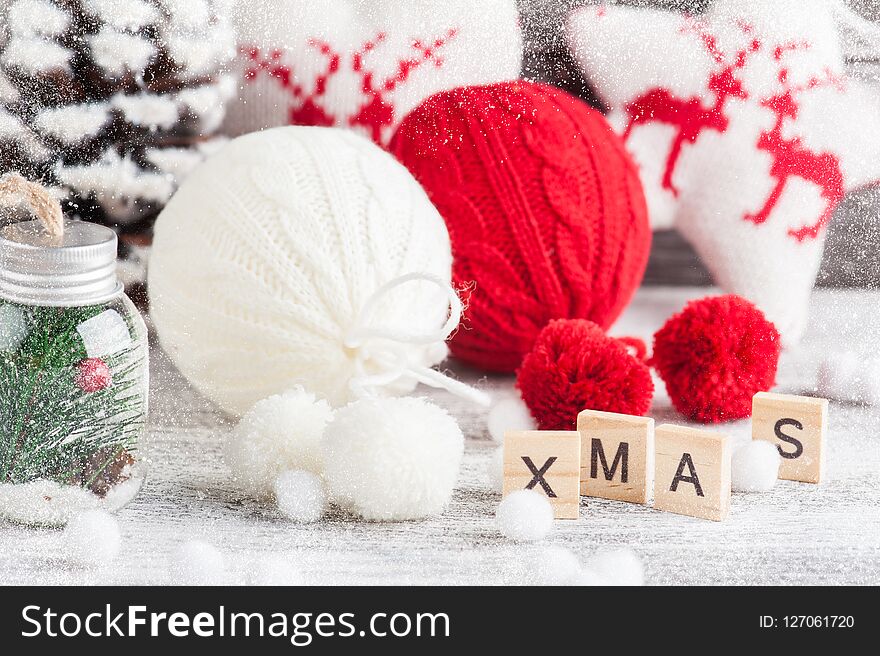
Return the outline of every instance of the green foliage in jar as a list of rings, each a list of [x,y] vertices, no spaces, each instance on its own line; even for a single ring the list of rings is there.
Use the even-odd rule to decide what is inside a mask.
[[[0,483],[20,484],[40,479],[84,487],[101,496],[116,484],[127,479],[134,460],[132,454],[144,425],[146,412],[145,371],[147,356],[131,322],[115,311],[113,303],[84,307],[54,307],[28,306],[0,301]],[[98,357],[90,356],[83,329],[90,321],[93,327],[91,333],[104,341],[115,326],[117,339]],[[107,325],[95,325],[102,315],[117,319]]]

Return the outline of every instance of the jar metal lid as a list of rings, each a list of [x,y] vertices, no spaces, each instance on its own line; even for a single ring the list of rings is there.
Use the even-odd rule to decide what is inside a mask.
[[[116,275],[117,236],[111,229],[97,224],[78,221],[65,221],[63,238],[60,243],[54,242],[52,237],[45,232],[40,221],[32,220],[8,225],[0,229],[0,298],[19,304],[45,306],[81,306],[98,304],[112,300],[122,294],[123,288]]]

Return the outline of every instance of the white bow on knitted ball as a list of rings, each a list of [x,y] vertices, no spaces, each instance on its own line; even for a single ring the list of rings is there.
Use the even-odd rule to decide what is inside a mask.
[[[639,165],[654,228],[676,227],[693,244],[720,287],[753,300],[777,326],[787,344],[797,342],[805,328],[809,298],[820,263],[826,227],[838,202],[848,190],[880,181],[880,95],[845,74],[837,25],[872,35],[876,30],[858,19],[841,3],[821,0],[717,0],[704,17],[694,18],[663,11],[601,5],[577,9],[568,17],[568,40],[578,62],[611,110],[610,119]]]
[[[228,110],[227,131],[234,135],[273,126],[296,124],[353,128],[385,145],[401,119],[428,96],[453,87],[514,79],[519,76],[522,45],[515,0],[444,0],[336,0],[327,3],[310,0],[246,0],[240,3],[237,23],[240,47],[239,64],[243,79],[240,100]]]
[[[451,251],[446,225],[417,182],[393,157],[361,136],[333,128],[284,127],[246,135],[231,142],[190,175],[157,220],[149,276],[150,308],[161,343],[184,374],[199,389],[231,414],[242,414],[258,401],[298,385],[337,406],[358,398],[410,393],[418,383],[438,386],[485,404],[486,396],[431,369],[447,356],[445,341],[460,321],[461,303],[451,287]]]

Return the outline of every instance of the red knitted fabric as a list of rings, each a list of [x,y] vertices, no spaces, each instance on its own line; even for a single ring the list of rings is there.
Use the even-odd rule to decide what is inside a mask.
[[[610,337],[596,324],[586,320],[553,320],[541,331],[535,342],[533,350],[525,357],[517,375],[517,385],[524,401],[541,430],[575,430],[578,412],[589,409],[643,416],[650,409],[654,388],[649,366],[644,362],[645,346],[643,342],[631,338],[617,339]],[[630,347],[637,353],[631,354]]]
[[[414,173],[446,220],[452,243],[455,283],[469,290],[465,320],[450,344],[453,355],[485,369],[508,372],[515,370],[543,327],[554,318],[588,318],[606,329],[626,306],[644,274],[651,238],[643,193],[635,167],[602,115],[559,89],[523,81],[462,88],[432,96],[404,119],[389,148]]]

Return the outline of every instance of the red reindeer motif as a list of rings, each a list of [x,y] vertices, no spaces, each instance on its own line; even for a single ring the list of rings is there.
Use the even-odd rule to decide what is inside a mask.
[[[362,48],[353,55],[352,65],[353,71],[362,77],[362,92],[368,99],[361,107],[359,111],[348,120],[351,126],[362,126],[368,128],[374,141],[380,142],[383,129],[393,124],[394,118],[394,108],[387,98],[387,94],[392,92],[401,85],[407,82],[412,72],[427,62],[432,62],[439,69],[443,64],[443,59],[438,53],[447,43],[457,35],[457,30],[453,28],[427,45],[421,40],[417,39],[412,42],[412,48],[417,52],[414,56],[399,60],[393,75],[377,83],[374,72],[366,69],[365,56],[386,38],[386,33],[379,33],[375,40],[367,41]]]
[[[820,86],[833,85],[842,90],[842,81],[828,70],[824,79],[812,78],[803,86],[789,86],[788,81],[788,69],[781,68],[778,79],[784,88],[781,92],[763,100],[761,104],[775,114],[775,123],[771,129],[761,133],[756,147],[770,154],[772,161],[770,172],[776,182],[762,208],[756,214],[746,214],[745,219],[757,224],[764,223],[778,203],[788,181],[793,177],[798,177],[818,186],[825,205],[822,213],[814,223],[808,223],[798,228],[790,228],[787,233],[799,242],[809,239],[815,239],[829,222],[837,205],[845,193],[844,180],[839,159],[833,153],[817,153],[807,149],[799,137],[787,138],[783,136],[783,124],[786,119],[797,120],[799,108],[795,98],[797,94]],[[773,53],[778,62],[786,51],[810,47],[806,44],[791,44],[778,47]]]
[[[318,103],[318,99],[326,94],[327,84],[330,78],[339,72],[341,58],[340,54],[333,51],[328,43],[313,39],[309,41],[309,46],[317,50],[326,60],[325,68],[315,79],[311,89],[307,91],[297,80],[292,69],[281,61],[284,53],[281,49],[273,49],[267,57],[263,57],[259,48],[250,46],[242,48],[242,52],[251,62],[245,72],[245,79],[252,82],[263,71],[278,81],[280,85],[298,103],[289,110],[289,122],[293,124],[312,125],[328,127],[334,125],[334,118],[325,112]]]
[[[381,32],[355,52],[346,54],[337,52],[325,41],[311,38],[308,43],[326,62],[309,89],[304,86],[291,66],[284,63],[284,50],[274,49],[265,57],[258,47],[249,46],[241,49],[242,54],[250,60],[244,76],[247,81],[253,81],[263,72],[274,78],[293,100],[288,122],[295,124],[329,126],[346,124],[366,128],[375,142],[381,142],[383,130],[394,124],[395,108],[388,95],[410,80],[412,72],[429,62],[439,69],[444,63],[441,51],[459,32],[452,27],[441,36],[429,42],[414,38],[411,44],[414,54],[402,58],[397,61],[390,76],[380,80],[374,71],[368,68],[369,54],[387,40],[387,33]],[[329,81],[343,70],[343,63],[361,79],[359,91],[366,99],[351,116],[332,116],[319,100],[326,95]]]
[[[661,186],[677,196],[679,191],[671,180],[685,143],[694,143],[705,130],[713,130],[726,133],[730,120],[725,113],[727,101],[732,98],[746,99],[748,95],[735,73],[746,65],[749,56],[759,50],[762,44],[754,38],[745,49],[739,51],[732,62],[726,62],[724,54],[718,48],[716,38],[707,32],[695,21],[687,20],[681,31],[696,33],[709,54],[717,64],[723,64],[722,68],[710,74],[707,88],[715,95],[715,103],[706,108],[700,95],[681,99],[665,88],[655,87],[626,105],[625,109],[629,117],[629,122],[623,136],[625,141],[636,125],[658,122],[674,126],[677,130],[667,157]],[[739,26],[748,35],[752,29],[746,25]]]

